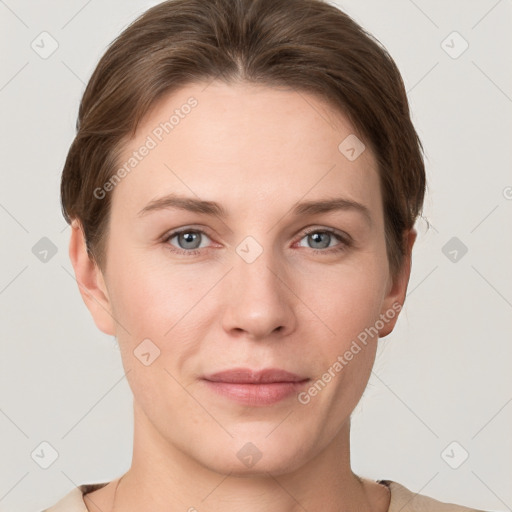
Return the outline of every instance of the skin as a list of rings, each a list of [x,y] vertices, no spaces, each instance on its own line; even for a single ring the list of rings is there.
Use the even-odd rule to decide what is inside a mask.
[[[337,148],[346,136],[357,133],[346,117],[313,95],[282,88],[213,82],[192,84],[162,99],[139,126],[136,136],[125,147],[126,158],[144,143],[149,133],[193,95],[199,104],[114,188],[105,262],[101,270],[87,255],[79,221],[73,221],[69,254],[83,298],[101,332],[117,336],[126,375],[134,396],[134,446],[132,466],[122,478],[115,501],[115,511],[156,510],[245,511],[289,512],[302,510],[349,511],[387,511],[390,493],[385,486],[353,474],[350,464],[350,416],[365,389],[373,365],[378,339],[393,331],[397,313],[308,404],[299,403],[296,394],[269,406],[250,407],[213,393],[200,378],[206,374],[234,367],[281,368],[317,381],[363,330],[374,325],[380,316],[404,301],[410,273],[410,254],[416,235],[414,229],[406,233],[408,254],[398,275],[391,276],[387,261],[381,193],[375,159],[369,147],[354,161],[349,161]],[[219,202],[229,213],[227,218],[167,208],[137,215],[150,201],[170,193]],[[342,196],[368,208],[369,221],[356,208],[296,217],[290,212],[298,202],[328,199]],[[90,512],[111,510],[117,479],[84,498]],[[181,227],[205,231],[198,235],[199,254],[181,255],[171,252],[170,248],[190,251],[191,243],[176,236],[166,241],[164,235]],[[133,354],[137,346],[148,338],[160,349],[160,355],[147,367]],[[264,251],[250,264],[235,251],[246,237],[251,235]],[[236,454],[249,441],[263,454],[255,465],[247,468]],[[325,233],[318,241],[305,232],[305,227],[321,233],[328,227],[351,236],[351,245]],[[325,252],[333,247],[343,247],[338,253]]]

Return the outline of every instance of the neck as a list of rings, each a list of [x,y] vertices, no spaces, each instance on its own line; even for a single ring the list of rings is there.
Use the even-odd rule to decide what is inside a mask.
[[[131,469],[123,476],[116,493],[114,509],[129,512],[142,509],[159,510],[177,510],[219,512],[233,512],[242,509],[246,512],[258,512],[263,509],[269,512],[297,512],[307,510],[322,510],[326,512],[371,511],[386,511],[389,503],[388,490],[372,481],[364,481],[352,472],[350,465],[350,420],[345,423],[330,444],[305,464],[290,472],[271,472],[263,470],[242,475],[229,471],[223,474],[207,467],[161,437],[134,401],[134,449]]]

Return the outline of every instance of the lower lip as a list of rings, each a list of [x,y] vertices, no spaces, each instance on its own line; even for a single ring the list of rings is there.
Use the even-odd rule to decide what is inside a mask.
[[[300,391],[309,379],[298,382],[282,382],[255,384],[216,382],[204,380],[210,389],[219,394],[235,401],[246,405],[259,406],[270,405],[278,402]]]

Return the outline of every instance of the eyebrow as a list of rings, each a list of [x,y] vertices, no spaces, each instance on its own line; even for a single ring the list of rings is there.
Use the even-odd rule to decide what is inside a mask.
[[[175,208],[191,212],[226,218],[229,216],[224,207],[218,203],[211,201],[197,199],[174,194],[170,194],[163,197],[155,199],[147,204],[143,209],[139,211],[138,216],[143,216],[153,211],[156,211]],[[373,223],[369,209],[362,204],[350,199],[342,198],[327,199],[312,201],[308,201],[297,204],[292,211],[292,215],[297,216],[313,215],[335,211],[356,211],[363,215],[369,224]]]

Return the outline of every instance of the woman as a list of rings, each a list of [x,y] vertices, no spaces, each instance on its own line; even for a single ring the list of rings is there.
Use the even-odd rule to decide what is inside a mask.
[[[352,473],[350,461],[350,417],[368,382],[379,339],[392,332],[404,302],[410,273],[415,221],[421,210],[426,186],[421,144],[411,121],[405,89],[397,67],[384,48],[344,13],[321,0],[170,0],[148,10],[116,39],[99,63],[85,91],[80,108],[77,133],[64,166],[61,191],[64,216],[71,225],[70,255],[81,294],[99,330],[118,339],[125,373],[134,396],[134,449],[131,469],[115,481],[79,486],[49,510],[98,512],[147,510],[252,511],[474,511],[415,494],[396,481],[367,479]]]

